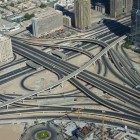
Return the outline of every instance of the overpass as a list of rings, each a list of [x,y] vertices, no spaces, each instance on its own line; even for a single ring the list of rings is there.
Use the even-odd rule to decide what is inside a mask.
[[[57,43],[62,43],[68,41],[76,41],[83,42],[94,43],[99,45],[103,47],[109,46],[108,45],[108,44],[100,40],[88,38],[84,39],[86,38],[70,38],[66,39],[56,39],[58,40]],[[38,44],[37,42],[35,43],[35,40],[24,40],[22,39],[23,42],[28,43],[43,45],[49,45],[51,44],[46,44],[39,42]],[[13,41],[14,39],[16,40],[19,39],[17,38],[13,37],[15,38],[11,37]]]
[[[113,47],[118,43],[126,38],[128,36],[123,35],[125,36],[123,36],[119,38],[115,41],[106,47],[106,45],[104,45],[105,48],[93,58],[90,60],[84,65],[75,71],[59,80],[49,85],[44,88],[40,89],[36,91],[30,92],[22,96],[12,99],[1,104],[0,103],[0,108],[5,107],[3,106],[7,106],[21,100],[25,100],[24,99],[32,96],[44,91],[45,90],[51,89],[52,88],[72,78],[73,77],[75,77],[80,73],[86,69],[94,63],[99,59],[105,54]],[[99,41],[95,40],[97,41],[97,45]]]
[[[26,44],[38,46],[42,45],[43,46],[47,46],[47,45],[51,48],[63,49],[72,50],[78,52],[87,56],[90,58],[93,58],[94,57],[93,54],[92,54],[89,52],[83,49],[74,47],[64,46],[66,45],[62,45],[56,44],[58,45],[46,44],[35,43],[33,42],[34,43],[25,41]],[[106,45],[107,47],[107,44]]]

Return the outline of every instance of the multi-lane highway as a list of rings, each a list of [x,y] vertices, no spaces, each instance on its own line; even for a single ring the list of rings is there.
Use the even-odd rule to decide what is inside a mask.
[[[68,71],[68,70],[71,70],[70,72],[73,72],[74,70],[78,69],[74,67],[74,69],[72,69],[73,67],[68,65],[68,64],[65,64],[65,62],[62,62],[59,60],[59,63],[56,62],[57,60],[56,58],[54,58],[46,54],[44,54],[42,53],[42,57],[44,57],[44,60],[46,58],[48,62],[48,63],[51,63],[53,61],[53,65],[55,65],[55,67],[59,67],[59,69],[62,69],[63,68],[64,69],[65,68],[65,71],[67,70]],[[131,94],[134,95],[135,94],[136,95],[137,93],[135,94],[135,92],[132,92]],[[20,50],[18,50],[18,53]],[[34,54],[37,55],[37,53]],[[29,46],[27,48],[29,48]],[[33,52],[31,52],[33,54]],[[96,79],[96,81],[98,80]],[[24,48],[25,51],[25,48]],[[66,65],[66,68],[65,65]],[[126,89],[129,90],[129,89]],[[129,99],[128,102],[129,102]],[[29,52],[29,50],[28,51]],[[59,66],[60,65],[60,67]],[[100,83],[102,83],[100,82]],[[100,87],[101,88],[101,86]],[[117,96],[118,97],[118,95]],[[37,50],[36,50],[37,51]],[[54,60],[54,61],[53,60]],[[72,69],[72,70],[71,70]],[[74,75],[75,76],[75,75]],[[93,78],[92,78],[93,79]],[[87,81],[86,81],[87,82]],[[116,89],[117,90],[117,89]],[[115,94],[114,94],[115,95]],[[126,95],[127,96],[127,95]]]
[[[28,74],[34,71],[32,68],[26,66],[24,67],[23,67],[19,69],[12,71],[0,76],[0,85],[1,85],[11,80],[20,76],[28,73]]]
[[[127,37],[124,34],[128,31],[128,27],[127,27],[130,23],[130,17],[120,20],[120,22],[114,26],[104,27],[100,27],[99,30],[93,31],[88,32],[90,33],[84,35],[80,38],[60,39],[56,40],[57,44],[48,44],[42,40],[42,43],[30,40],[13,37],[12,42],[14,51],[19,54],[41,65],[45,68],[59,75],[60,79],[52,84],[45,87],[36,91],[30,92],[24,95],[16,96],[17,95],[11,96],[1,95],[1,99],[2,103],[0,105],[2,111],[0,114],[1,120],[3,115],[9,115],[13,114],[13,117],[8,117],[4,120],[19,118],[17,119],[22,119],[19,114],[17,118],[16,114],[39,112],[42,112],[44,115],[44,112],[49,113],[47,118],[56,117],[52,115],[55,111],[56,116],[60,116],[60,111],[63,115],[66,112],[71,112],[73,109],[67,106],[59,107],[54,106],[44,107],[47,105],[42,105],[38,108],[34,108],[39,105],[27,103],[26,101],[32,101],[32,99],[40,99],[44,98],[43,96],[37,97],[34,96],[45,90],[50,90],[57,85],[61,84],[65,84],[64,82],[68,80],[72,84],[79,90],[87,96],[99,105],[100,104],[113,111],[104,111],[92,109],[82,109],[80,113],[107,117],[111,119],[117,119],[117,123],[121,126],[120,119],[125,121],[124,124],[134,129],[138,129],[140,122],[140,110],[139,112],[140,104],[140,92],[134,88],[139,82],[139,75],[132,70],[132,65],[125,61],[126,60],[121,61],[122,58],[120,54],[116,49],[119,45],[118,43]],[[25,44],[26,43],[32,45],[52,47],[53,48],[62,48],[65,50],[63,52],[69,55],[69,58],[75,57],[81,54],[88,56],[90,60],[82,66],[78,67],[67,62],[57,58],[54,56],[47,54],[42,51],[30,46]],[[127,87],[117,83],[102,76],[88,71],[88,67],[95,64],[96,61],[98,61],[99,70],[101,70],[103,63],[108,64],[105,68],[105,73],[108,73],[108,69],[116,76],[130,87]],[[104,99],[96,94],[88,88],[89,87],[84,85],[78,80],[81,80],[91,87],[95,87],[115,98],[120,101],[118,102]],[[75,45],[77,46],[67,48],[67,46],[63,45],[62,46],[63,42],[81,42],[80,45]],[[88,51],[99,45],[101,49],[102,48],[100,52],[94,56]],[[110,65],[111,60],[115,65],[114,65],[118,70],[117,72],[113,70],[115,68]],[[23,116],[23,119],[31,119],[31,115]],[[10,110],[5,110],[4,107],[12,105]],[[13,107],[18,107],[23,109],[12,110]],[[130,125],[126,121],[132,122],[134,124]],[[79,95],[74,92],[73,96]],[[26,102],[19,102],[24,99]],[[11,76],[10,72],[7,78]],[[44,117],[41,114],[39,118]],[[119,28],[124,24],[122,29]],[[1,79],[5,79],[4,75]],[[57,96],[53,96],[53,98],[57,98]],[[87,105],[87,103],[83,103],[83,105]],[[62,98],[59,95],[58,98]],[[69,106],[73,106],[70,103]]]
[[[124,36],[120,38],[108,46],[106,45],[108,44],[105,44],[99,41],[93,41],[95,43],[99,43],[97,44],[102,45],[104,44],[105,49],[99,53],[97,55],[84,65],[78,69],[68,75],[56,82],[51,85],[46,87],[45,89],[41,89],[39,92],[43,91],[44,90],[50,89],[70,79],[71,78],[76,76],[81,72],[94,63],[96,62],[94,61],[96,61],[109,50],[113,47],[111,46],[115,46],[117,43],[126,38],[126,36]],[[28,52],[23,51],[22,53],[22,48],[20,51],[19,46],[17,48],[13,46],[15,51],[18,53],[22,54],[20,55],[25,55],[25,57],[26,57],[46,67],[46,64],[44,64],[41,62],[39,63],[39,60],[37,60],[35,61],[35,59],[38,59],[33,56],[28,54]],[[24,99],[33,95],[37,94],[38,92],[37,93],[33,92],[34,93],[30,93],[27,95],[23,95],[25,96],[15,99],[11,100],[6,103],[1,104],[0,107],[3,107],[18,101]],[[47,66],[48,69],[51,66]],[[92,40],[90,41],[92,42]],[[21,44],[20,42],[19,44]],[[83,42],[83,39],[82,40]]]

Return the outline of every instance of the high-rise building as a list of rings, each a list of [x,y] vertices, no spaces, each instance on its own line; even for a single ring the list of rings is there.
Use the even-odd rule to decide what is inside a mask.
[[[91,27],[91,5],[90,0],[74,0],[74,6],[75,22],[75,27],[79,29],[83,30],[87,29]]]
[[[138,0],[133,0],[133,9],[140,9],[140,1]]]
[[[135,45],[140,47],[140,0],[133,0],[133,8],[131,12],[131,38]]]
[[[37,37],[41,37],[40,36],[48,33],[53,32],[62,28],[63,28],[63,17],[62,12],[54,10],[53,8],[49,8],[48,10],[43,12],[39,14],[36,14],[34,18],[32,20],[32,26],[33,32],[33,36]]]
[[[3,62],[5,62],[13,58],[13,54],[11,40],[9,37],[4,36],[0,36],[0,63]]]
[[[124,16],[130,14],[131,13],[133,1],[131,0],[110,0],[110,14],[111,16],[116,18],[117,17],[124,15]]]

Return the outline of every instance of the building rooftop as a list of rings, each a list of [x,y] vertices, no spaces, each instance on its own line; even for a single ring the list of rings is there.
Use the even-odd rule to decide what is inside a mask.
[[[10,39],[6,36],[2,36],[4,35],[0,34],[0,42],[4,41],[8,39]]]
[[[0,31],[8,31],[18,28],[20,28],[20,25],[15,22],[11,23],[5,24],[1,26],[0,27]]]
[[[4,26],[3,25],[11,23],[11,22],[8,21],[3,19],[0,19],[0,26]]]
[[[57,14],[62,12],[60,11],[52,9],[54,8],[49,7],[47,8],[42,11],[35,14],[35,18],[42,18],[48,16],[52,15],[51,16],[53,15],[51,14]]]

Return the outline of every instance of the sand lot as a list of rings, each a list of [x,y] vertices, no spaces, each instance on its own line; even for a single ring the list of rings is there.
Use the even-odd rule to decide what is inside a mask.
[[[20,137],[23,132],[23,125],[17,125],[13,124],[15,125],[1,125],[0,128],[0,140],[19,140]]]

